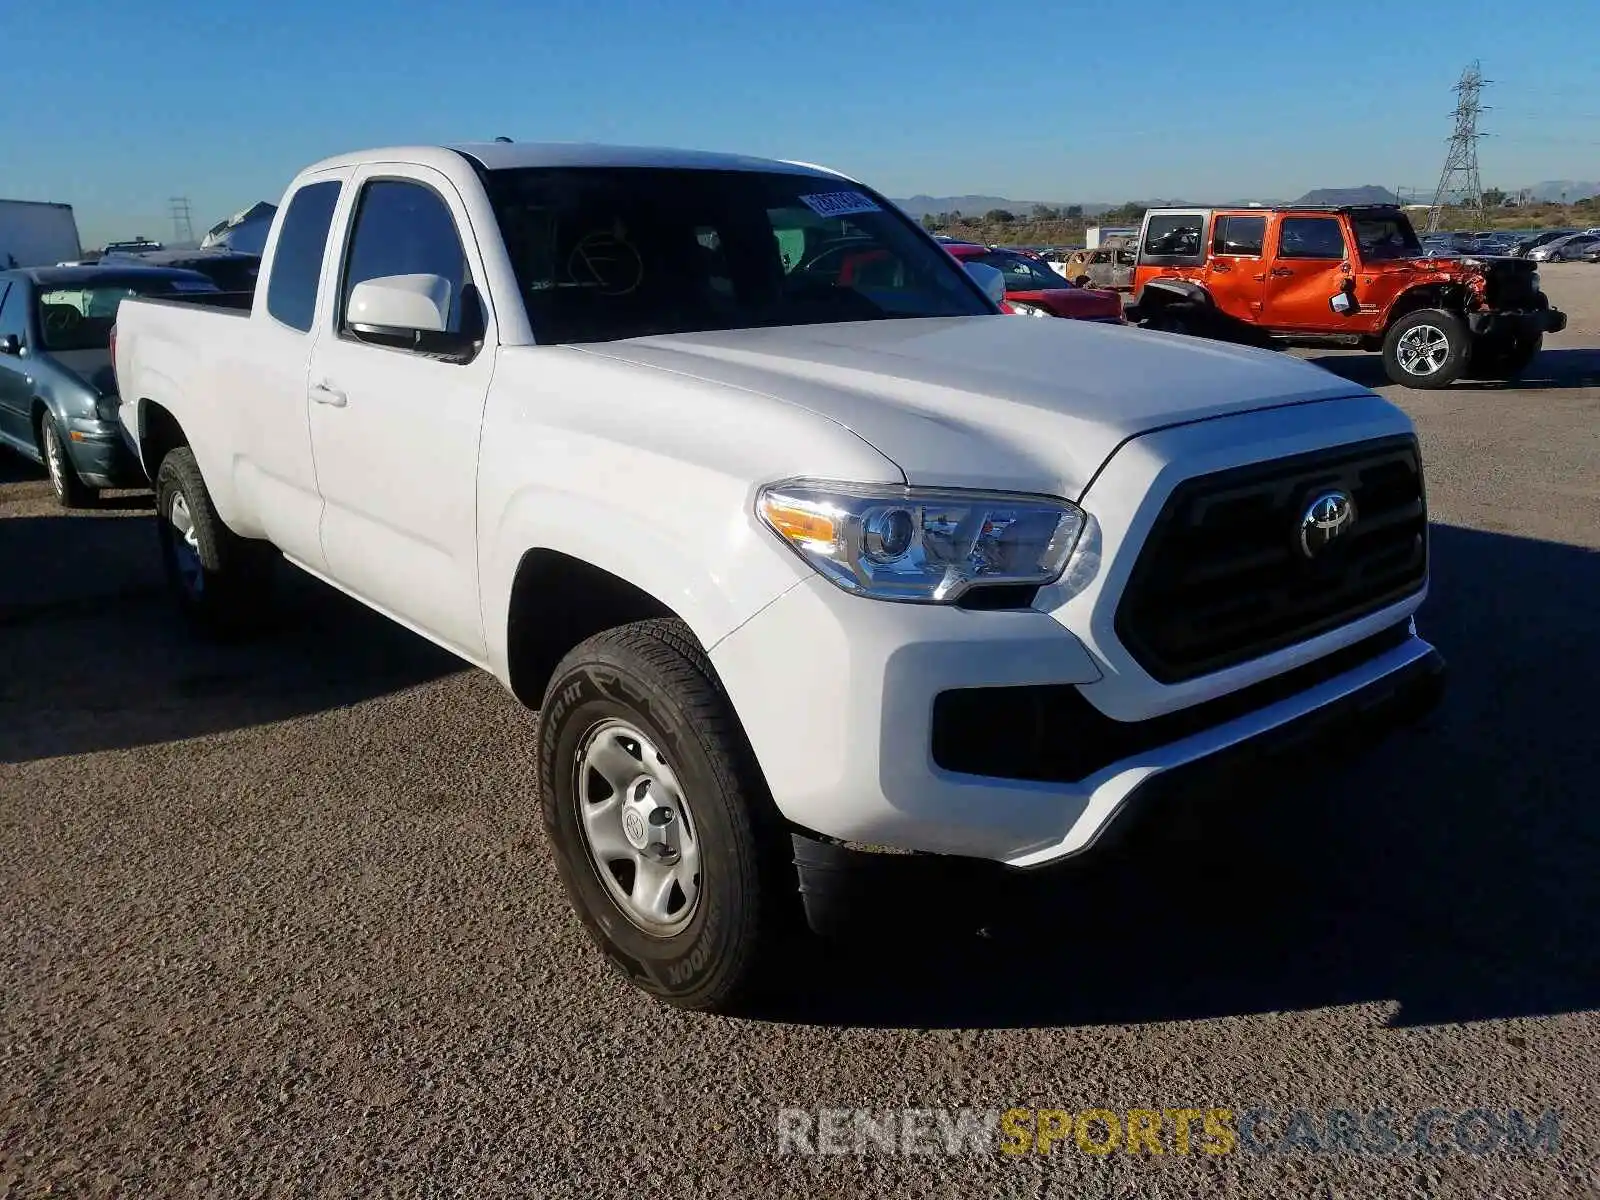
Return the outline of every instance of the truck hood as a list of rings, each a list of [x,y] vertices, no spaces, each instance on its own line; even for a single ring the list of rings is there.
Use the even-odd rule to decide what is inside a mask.
[[[1077,497],[1110,454],[1126,439],[1155,429],[1285,404],[1369,394],[1365,389],[1288,355],[1115,325],[1008,317],[979,316],[879,321],[668,335],[583,345],[584,352],[756,392],[818,413],[848,428],[898,466],[910,484],[1002,488]]]

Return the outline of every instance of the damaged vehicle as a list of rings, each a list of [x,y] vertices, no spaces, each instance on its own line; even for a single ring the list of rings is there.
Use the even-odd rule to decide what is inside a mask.
[[[1145,216],[1129,318],[1144,327],[1257,345],[1346,345],[1381,352],[1389,380],[1416,388],[1441,388],[1464,377],[1509,380],[1524,372],[1541,349],[1544,334],[1562,331],[1567,321],[1542,292],[1535,263],[1518,258],[1479,256],[1428,258],[1404,211],[1394,205],[1225,209],[1151,209]]]

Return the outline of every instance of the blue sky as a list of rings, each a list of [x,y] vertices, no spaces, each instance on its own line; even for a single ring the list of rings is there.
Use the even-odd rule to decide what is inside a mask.
[[[827,162],[894,195],[984,193],[1016,198],[1121,202],[1127,198],[1293,196],[1311,187],[1375,183],[1431,190],[1442,161],[1456,76],[1476,56],[1491,81],[1481,154],[1485,184],[1513,187],[1551,178],[1600,179],[1600,30],[1590,0],[1549,0],[1533,9],[1422,0],[1399,6],[1285,2],[1208,6],[1152,0],[1133,6],[814,0],[539,0],[525,3],[349,0],[134,4],[127,0],[78,0],[71,4],[0,0],[9,116],[0,126],[0,196],[73,203],[86,244],[138,234],[170,238],[167,197],[189,196],[197,231],[260,198],[275,200],[298,167],[325,154],[372,145],[469,139],[598,140],[722,149]]]

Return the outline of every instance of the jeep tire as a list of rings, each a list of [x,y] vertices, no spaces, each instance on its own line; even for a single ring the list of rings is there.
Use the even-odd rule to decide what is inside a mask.
[[[1527,369],[1542,348],[1543,338],[1541,334],[1520,334],[1479,338],[1473,348],[1469,374],[1474,379],[1508,381],[1515,379]]]
[[[206,635],[228,637],[248,632],[261,622],[273,589],[275,550],[266,543],[240,537],[224,524],[214,507],[192,450],[185,445],[169,452],[157,468],[155,483],[157,532],[164,573],[183,614]]]
[[[787,839],[733,708],[696,637],[677,619],[653,619],[609,629],[582,642],[555,667],[538,718],[537,749],[541,815],[568,898],[609,964],[643,991],[679,1008],[727,1013],[739,1011],[760,993],[801,910]]]
[[[1471,362],[1473,340],[1465,322],[1459,315],[1444,309],[1422,309],[1404,315],[1392,324],[1384,337],[1382,355],[1386,374],[1392,382],[1419,389],[1436,389],[1450,386],[1465,374]]]

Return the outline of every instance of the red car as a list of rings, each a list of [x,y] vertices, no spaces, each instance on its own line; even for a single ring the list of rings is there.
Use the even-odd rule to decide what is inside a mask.
[[[993,249],[976,244],[948,243],[944,249],[962,262],[980,262],[1003,271],[1006,283],[1006,308],[1017,315],[1051,316],[1115,324],[1125,323],[1122,297],[1116,292],[1084,288],[1071,283],[1044,263],[1018,252],[1002,248]]]

